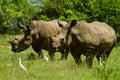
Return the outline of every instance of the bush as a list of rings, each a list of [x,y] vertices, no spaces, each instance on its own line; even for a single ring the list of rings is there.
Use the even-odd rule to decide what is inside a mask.
[[[35,15],[38,10],[39,9],[34,6],[35,5],[30,4],[27,0],[17,0],[19,1],[11,0],[1,0],[0,3],[0,18],[1,16],[0,21],[0,32],[1,34],[12,33],[17,33],[19,30],[17,26],[18,23],[21,22],[25,24],[26,23],[34,17],[34,13]]]
[[[118,36],[119,34],[120,36],[120,29],[118,29],[120,25],[120,0],[45,0],[41,3],[40,4],[30,3],[26,0],[14,1],[16,0],[1,0],[0,3],[0,33],[8,33],[11,29],[11,32],[19,32],[16,30],[18,30],[17,26],[18,22],[23,22],[21,23],[25,24],[31,20],[35,19],[36,20],[40,19],[44,20],[49,21],[53,19],[57,19],[61,20],[70,21],[74,19],[79,20],[84,20],[89,22],[98,21],[105,22],[110,25],[114,28]],[[14,30],[16,31],[13,31]]]
[[[120,25],[120,0],[46,0],[44,1],[46,2],[42,3],[40,15],[43,16],[41,15],[46,15],[46,17],[50,18],[48,19],[52,19],[57,18],[57,19],[69,21],[73,19],[82,20],[84,20],[90,22],[96,21],[105,22],[110,25],[115,29],[116,33],[120,34],[120,30],[118,30],[118,29]]]

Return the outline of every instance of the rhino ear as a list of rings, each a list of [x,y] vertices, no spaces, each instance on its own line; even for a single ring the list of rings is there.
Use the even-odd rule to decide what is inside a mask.
[[[63,28],[63,24],[59,22],[61,21],[58,20],[57,22],[58,22],[59,27]]]
[[[50,34],[48,38],[51,43],[52,40],[52,36]]]
[[[57,37],[57,34],[55,34],[54,37]]]
[[[65,38],[60,38],[60,41],[63,42],[64,42]]]
[[[70,24],[70,27],[72,27],[76,25],[77,21],[78,20],[72,20]]]
[[[25,26],[20,23],[18,23],[18,27],[21,29],[25,29]]]
[[[27,28],[30,32],[31,30],[31,29],[28,25]]]

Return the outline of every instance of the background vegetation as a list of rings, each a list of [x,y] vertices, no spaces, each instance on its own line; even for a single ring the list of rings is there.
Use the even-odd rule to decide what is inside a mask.
[[[73,20],[71,19],[84,20],[90,22],[97,20],[98,21],[105,22],[112,26],[115,30],[117,34],[118,38],[118,42],[119,41],[120,29],[120,4],[120,0],[16,0],[1,0],[0,3],[0,34],[13,33],[11,34],[20,32],[17,30],[19,30],[17,26],[18,22],[23,22],[21,23],[26,24],[31,20],[36,19],[34,20],[42,19],[48,21],[54,19],[58,19],[68,21]]]

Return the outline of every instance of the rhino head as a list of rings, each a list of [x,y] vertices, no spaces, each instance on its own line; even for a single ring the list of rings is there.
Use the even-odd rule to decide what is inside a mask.
[[[74,20],[69,23],[65,25],[62,25],[62,24],[58,22],[59,26],[63,28],[62,29],[59,35],[51,36],[49,38],[50,43],[50,47],[51,49],[56,51],[59,50],[63,49],[71,44],[72,40],[71,33],[71,29],[75,24],[76,26],[76,20]]]
[[[23,29],[23,34],[18,37],[17,37],[11,41],[10,42],[12,47],[12,51],[15,52],[19,52],[24,50],[28,48],[31,44],[32,43],[31,30],[30,28],[20,24],[18,24],[19,27]]]
[[[63,46],[61,45],[65,43],[62,42],[64,42],[64,38],[59,38],[61,37],[54,35],[56,36],[51,36],[49,37],[50,45],[50,49],[55,50],[53,51],[57,51],[61,49],[60,48]]]

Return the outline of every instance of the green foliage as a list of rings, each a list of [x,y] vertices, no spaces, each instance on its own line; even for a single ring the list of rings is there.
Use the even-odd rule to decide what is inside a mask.
[[[74,19],[79,20],[84,20],[90,22],[98,20],[97,21],[105,22],[112,26],[115,30],[119,38],[120,32],[120,28],[119,30],[120,22],[120,0],[44,0],[40,3],[31,3],[26,0],[17,0],[19,1],[13,0],[1,0],[0,3],[0,33],[8,33],[6,30],[10,31],[11,29],[11,33],[14,29],[14,31],[19,32],[15,29],[19,29],[17,27],[18,22],[22,22],[24,24],[28,24],[26,23],[30,21],[28,20],[33,20],[33,19],[37,20],[40,19],[44,20],[49,21],[53,19],[57,19],[61,20],[70,21]],[[30,0],[31,2],[34,0]]]
[[[105,22],[109,24],[115,28],[114,26],[119,25],[120,25],[119,15],[120,13],[120,5],[119,7],[120,1],[118,0],[113,0],[115,1],[111,0],[46,0],[44,1],[46,2],[42,3],[41,10],[41,15],[45,15],[49,18],[52,19],[57,18],[58,20],[58,18],[68,21],[74,19],[81,20],[85,20],[91,22],[96,20],[99,21]],[[64,18],[66,19],[63,19]]]
[[[57,18],[57,19],[69,21],[74,19],[79,20],[84,20],[90,22],[98,20],[97,21],[105,22],[113,27],[118,35],[120,34],[120,30],[118,29],[120,25],[120,0],[46,0],[44,1],[46,2],[42,3],[40,15],[45,15],[50,19],[52,19]]]
[[[34,10],[35,6],[31,4],[26,0],[17,0],[19,1],[13,0],[1,0],[0,3],[0,18],[1,16],[0,21],[0,33],[4,33],[2,34],[8,33],[12,33],[16,31],[17,33],[18,31],[17,25],[18,23],[19,22],[25,23],[32,19],[38,10],[37,8],[35,9]]]
[[[57,19],[69,21],[73,19],[77,19],[78,20],[83,19],[83,20],[87,19],[87,15],[82,12],[81,13],[76,10],[75,7],[74,2],[76,2],[76,0],[71,1],[73,0],[46,0],[46,1],[42,3],[40,15],[46,15],[48,18],[53,19]]]

